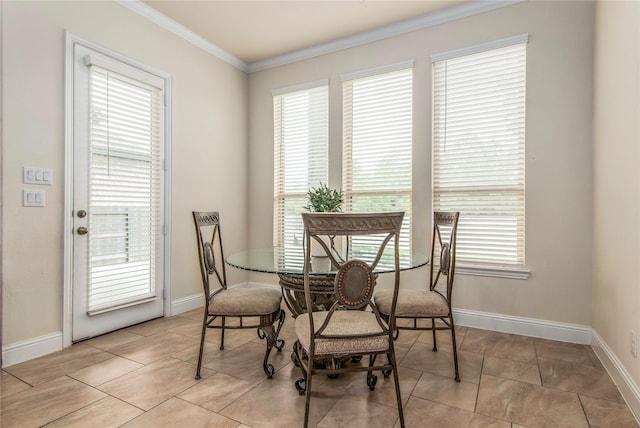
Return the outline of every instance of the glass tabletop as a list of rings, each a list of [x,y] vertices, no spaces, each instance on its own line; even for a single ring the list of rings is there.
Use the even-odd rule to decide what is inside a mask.
[[[291,246],[289,247],[276,247],[247,250],[232,254],[226,258],[227,264],[240,269],[259,272],[282,274],[303,274],[304,260],[303,246]],[[400,270],[406,270],[420,267],[428,264],[428,257],[422,253],[401,251],[400,256]],[[328,275],[335,274],[335,269],[332,269],[329,257],[312,257],[312,275]],[[393,250],[384,253],[374,272],[380,273],[392,272],[394,268]],[[366,247],[354,247],[350,249],[354,257],[369,263],[375,257],[374,253]],[[337,258],[341,258],[339,252],[334,252]]]

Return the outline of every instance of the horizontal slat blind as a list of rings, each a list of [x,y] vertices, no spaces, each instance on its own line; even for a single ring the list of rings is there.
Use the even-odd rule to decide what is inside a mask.
[[[317,187],[321,183],[327,183],[328,177],[328,85],[324,84],[317,87],[274,95],[274,234],[273,239],[274,245],[302,245],[303,226],[300,215],[307,203],[307,192],[310,187]]]
[[[405,215],[400,239],[401,249],[406,250],[411,248],[412,174],[412,111],[413,67],[401,69],[349,80],[343,81],[343,188],[345,195],[345,206],[347,211],[404,211]],[[367,237],[353,237],[354,241],[365,244]]]
[[[433,62],[433,209],[437,211],[461,211],[457,243],[457,257],[459,261],[474,263],[492,263],[506,265],[524,265],[525,219],[525,105],[526,72],[526,42],[513,45]]]
[[[93,313],[155,296],[156,266],[159,262],[163,237],[161,208],[162,188],[162,152],[161,143],[163,128],[163,89],[92,64],[90,68],[89,191],[89,266],[88,311]]]

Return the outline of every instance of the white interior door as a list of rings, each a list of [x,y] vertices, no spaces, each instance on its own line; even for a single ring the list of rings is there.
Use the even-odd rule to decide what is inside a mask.
[[[164,160],[165,146],[164,79],[160,77],[76,43],[74,49],[73,104],[74,108],[73,163],[73,219],[72,340],[77,341],[160,316],[164,313],[163,293],[164,289]]]

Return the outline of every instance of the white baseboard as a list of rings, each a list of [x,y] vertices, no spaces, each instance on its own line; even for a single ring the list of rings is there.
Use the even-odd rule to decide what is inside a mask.
[[[542,320],[461,309],[454,309],[455,320],[458,325],[503,332],[583,344],[591,344],[592,331],[590,327]],[[6,367],[63,349],[62,332],[58,332],[4,346],[2,350],[3,364]],[[171,304],[171,315],[177,315],[201,307],[203,303],[201,293],[174,300]],[[637,386],[634,388],[634,396],[639,397]],[[261,284],[276,287],[272,284]]]
[[[454,321],[457,325],[522,335],[527,336],[561,341],[589,345],[591,344],[591,327],[587,326],[565,323],[529,318],[513,316],[454,308]]]
[[[62,332],[56,332],[8,345],[2,347],[2,361],[3,367],[7,367],[58,351],[63,350],[63,337]],[[174,300],[171,303],[171,315],[175,315],[189,311],[203,306],[203,296],[201,292],[197,294]]]
[[[2,348],[2,359],[3,367],[7,367],[16,364],[42,356],[48,354],[62,350],[63,346],[62,337],[62,331],[53,333],[8,345]]]
[[[612,379],[619,389],[621,394],[638,422],[640,423],[640,389],[614,353],[598,334],[596,330],[592,330],[593,342],[592,346],[595,352]]]
[[[197,293],[199,294],[189,296],[182,298],[173,300],[171,303],[171,312],[170,316],[176,315],[204,306],[204,293]]]
[[[492,313],[472,310],[453,308],[454,321],[457,325],[514,334],[587,345],[591,345],[591,327],[589,326],[566,323]],[[266,285],[275,286],[272,284],[266,284],[252,283],[255,285]]]

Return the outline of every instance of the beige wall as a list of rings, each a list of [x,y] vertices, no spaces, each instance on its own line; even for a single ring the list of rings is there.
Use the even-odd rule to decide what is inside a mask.
[[[62,330],[63,268],[64,146],[64,31],[68,30],[79,36],[171,74],[173,86],[172,172],[172,300],[201,293],[201,282],[197,266],[191,210],[221,210],[228,252],[246,248],[247,176],[247,78],[245,74],[114,2],[6,2],[2,2],[3,144],[2,184],[3,204],[3,346]],[[22,165],[53,168],[53,185],[46,188],[46,208],[22,208]],[[239,281],[240,273],[230,271],[232,282]]]
[[[411,59],[415,60],[414,125],[415,248],[421,250],[427,247],[430,216],[430,54],[528,32],[527,169],[527,263],[532,277],[525,281],[459,275],[457,279],[455,307],[593,326],[639,383],[640,370],[629,352],[629,330],[640,333],[639,188],[640,169],[639,2],[601,2],[597,8],[590,2],[527,2],[374,43],[273,69],[246,75],[113,2],[6,2],[2,2],[2,85],[3,101],[2,218],[3,346],[62,330],[62,242],[64,190],[64,29],[173,75],[173,192],[172,299],[187,297],[200,293],[190,210],[216,208],[222,211],[227,251],[272,244],[273,143],[271,89],[330,77],[330,125],[332,185],[339,187],[341,130],[341,74]],[[48,187],[46,208],[21,207],[21,166],[53,167],[54,186]],[[230,269],[231,283],[246,279],[243,273]],[[595,117],[593,113],[593,63],[595,36]],[[273,276],[253,276],[253,281],[274,282]]]
[[[628,371],[636,384],[640,384],[640,366],[630,351],[630,331],[640,334],[640,1],[599,2],[596,16],[594,116],[594,212],[593,279],[593,328]]]
[[[411,33],[252,74],[249,78],[250,156],[250,247],[271,246],[272,238],[273,151],[272,101],[271,90],[325,78],[330,78],[330,184],[340,187],[341,104],[341,74],[409,60],[415,60],[414,87],[414,214],[415,248],[426,252],[431,218],[430,188],[431,94],[430,55],[524,33],[530,34],[527,59],[526,200],[526,264],[531,270],[530,280],[518,280],[459,275],[456,279],[454,307],[472,310],[590,326],[591,322],[592,174],[592,77],[594,4],[590,2],[555,2],[522,3]]]

